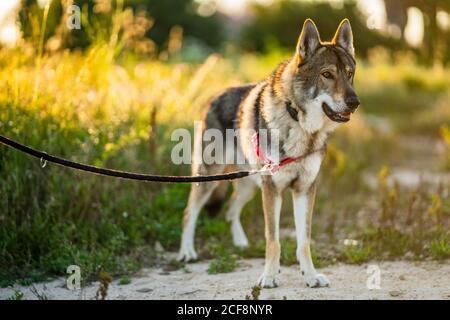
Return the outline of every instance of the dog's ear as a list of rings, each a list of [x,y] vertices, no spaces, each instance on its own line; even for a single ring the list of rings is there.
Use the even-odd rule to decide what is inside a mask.
[[[299,61],[307,58],[312,55],[315,51],[320,45],[321,41],[320,40],[320,36],[315,24],[311,19],[307,19],[304,23],[302,30],[297,43],[296,51],[296,55]]]
[[[340,24],[333,39],[333,44],[337,45],[343,48],[344,49],[354,57],[355,53],[353,43],[353,36],[352,29],[350,23],[348,19],[344,19]]]

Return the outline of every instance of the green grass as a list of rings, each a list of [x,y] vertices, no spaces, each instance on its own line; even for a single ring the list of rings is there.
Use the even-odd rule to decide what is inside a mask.
[[[441,259],[445,259],[450,258],[450,237],[447,232],[447,234],[443,235],[440,239],[438,237],[437,239],[432,241],[431,246],[431,254],[433,258],[441,260]]]
[[[24,296],[23,292],[22,292],[19,290],[15,290],[13,295],[6,299],[9,300],[23,300]]]
[[[371,251],[369,247],[348,245],[343,251],[343,258],[345,262],[355,264],[359,264],[368,261],[371,257]]]
[[[119,285],[126,285],[131,283],[131,280],[129,276],[128,275],[124,275],[120,278],[119,283]]]
[[[227,273],[234,271],[238,266],[238,262],[237,261],[236,256],[233,255],[225,251],[221,253],[220,253],[218,257],[212,260],[209,264],[207,271],[208,274],[212,274]]]

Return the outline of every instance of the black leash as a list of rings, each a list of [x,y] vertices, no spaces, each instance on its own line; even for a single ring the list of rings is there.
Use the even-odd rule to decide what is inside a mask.
[[[48,153],[34,149],[25,145],[21,144],[2,135],[0,135],[0,142],[8,146],[40,159],[45,165],[46,161],[58,164],[62,166],[73,168],[79,170],[107,176],[117,177],[126,179],[144,181],[168,183],[193,183],[217,181],[239,179],[260,172],[259,170],[249,171],[240,171],[223,174],[199,176],[168,176],[143,174],[96,167],[76,162],[48,154]]]

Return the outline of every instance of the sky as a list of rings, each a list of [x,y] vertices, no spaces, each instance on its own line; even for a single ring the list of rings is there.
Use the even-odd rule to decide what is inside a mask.
[[[21,0],[0,0],[0,42],[5,45],[12,47],[20,36],[20,33],[15,20],[15,12]],[[200,13],[206,15],[212,14],[217,10],[233,15],[238,15],[245,11],[246,7],[251,1],[269,5],[277,0],[217,0],[217,5],[211,5],[211,0],[196,0],[200,5]],[[357,0],[359,9],[364,12],[367,17],[367,26],[370,28],[388,31],[392,34],[395,34],[395,30],[391,30],[386,24],[386,17],[383,0]],[[421,44],[423,36],[423,18],[421,12],[417,9],[411,7],[408,11],[408,23],[405,34],[406,39],[410,45],[417,46]],[[437,18],[450,27],[450,17],[446,14],[442,14]],[[341,5],[343,0],[329,0],[329,2],[335,5]],[[49,0],[37,0],[42,6]],[[321,0],[309,0],[312,1],[323,1]]]

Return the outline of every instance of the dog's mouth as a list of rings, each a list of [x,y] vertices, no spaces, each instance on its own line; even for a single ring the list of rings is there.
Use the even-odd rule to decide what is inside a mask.
[[[350,120],[352,111],[340,112],[336,112],[332,110],[330,106],[326,103],[325,102],[322,104],[322,108],[324,112],[332,121],[339,122],[347,122]]]

